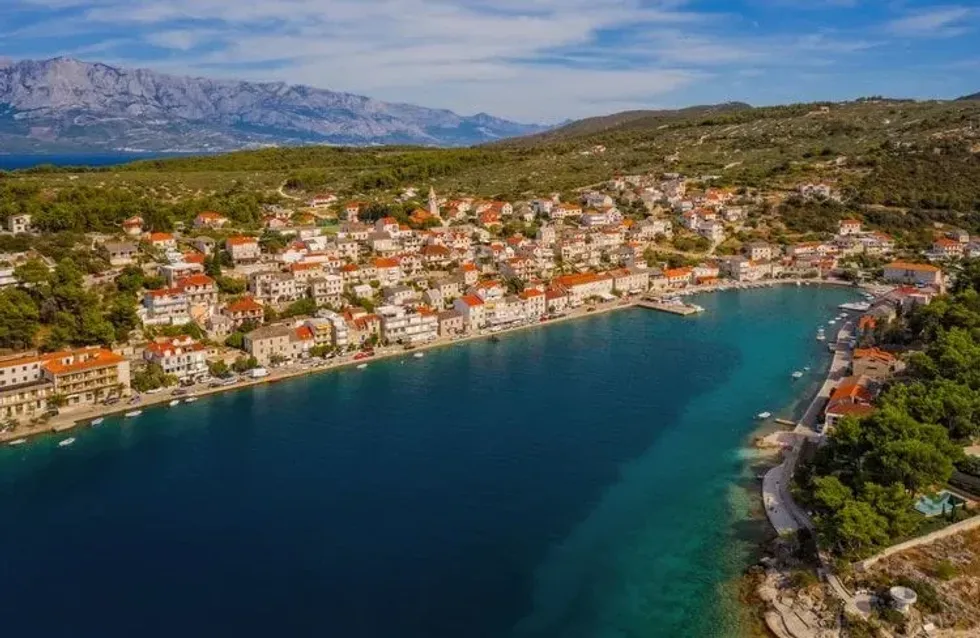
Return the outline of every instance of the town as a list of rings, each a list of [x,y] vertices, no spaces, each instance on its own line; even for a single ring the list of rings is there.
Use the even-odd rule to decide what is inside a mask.
[[[173,394],[188,394],[188,388],[223,388],[244,380],[367,359],[384,350],[407,349],[484,335],[647,300],[681,306],[678,295],[725,286],[804,280],[877,281],[901,287],[918,300],[944,291],[943,266],[955,259],[980,253],[980,244],[958,229],[938,231],[932,250],[921,256],[900,251],[891,236],[865,227],[860,219],[842,219],[833,238],[784,244],[764,240],[766,193],[710,186],[713,176],[690,177],[668,174],[615,175],[606,183],[564,199],[558,194],[525,201],[483,200],[463,195],[443,198],[433,190],[404,189],[393,201],[343,201],[334,193],[288,195],[280,204],[266,205],[261,228],[237,228],[222,212],[202,211],[190,222],[162,232],[137,215],[124,220],[115,235],[89,233],[86,238],[110,268],[85,277],[83,286],[94,287],[123,278],[137,281],[138,294],[134,326],[122,339],[78,349],[14,351],[0,358],[0,411],[6,438],[18,437],[22,427],[41,427],[49,419],[138,404],[166,386],[181,386]],[[59,265],[31,250],[3,255],[2,286],[31,289],[39,278],[58,276]],[[792,198],[826,201],[842,199],[831,184],[801,184]],[[7,233],[17,237],[32,237],[31,215],[9,215]],[[866,322],[886,321],[889,304],[877,304]]]

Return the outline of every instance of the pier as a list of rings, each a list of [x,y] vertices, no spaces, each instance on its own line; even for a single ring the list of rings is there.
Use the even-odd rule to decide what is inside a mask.
[[[683,316],[687,316],[703,312],[703,308],[689,304],[668,303],[661,301],[646,299],[642,299],[635,304],[639,307]]]

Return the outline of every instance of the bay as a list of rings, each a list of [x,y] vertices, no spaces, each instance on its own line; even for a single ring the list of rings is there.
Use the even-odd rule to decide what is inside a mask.
[[[55,437],[0,451],[0,588],[6,636],[162,636],[183,635],[530,638],[737,637],[743,619],[731,584],[746,566],[753,541],[742,532],[748,513],[737,486],[746,476],[744,449],[759,411],[787,409],[830,360],[814,331],[855,295],[845,288],[783,288],[701,295],[705,314],[686,319],[634,308],[504,336],[500,343],[474,342],[432,351],[423,359],[404,358],[216,396],[191,405],[149,411],[137,420],[109,420],[99,428],[79,431],[74,446],[59,449]],[[793,383],[792,371],[813,366],[811,378]]]

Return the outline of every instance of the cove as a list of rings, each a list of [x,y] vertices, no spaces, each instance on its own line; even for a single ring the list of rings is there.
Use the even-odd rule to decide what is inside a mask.
[[[779,288],[704,295],[695,299],[707,312],[688,319],[631,309],[504,336],[499,343],[479,341],[428,352],[423,360],[407,357],[223,395],[78,432],[75,446],[58,449],[54,437],[0,451],[0,590],[7,636],[153,636],[192,635],[390,637],[556,638],[738,635],[740,614],[727,585],[746,565],[741,513],[732,504],[733,485],[745,471],[741,453],[757,412],[788,407],[818,376],[830,357],[813,335],[855,293],[841,288]],[[790,373],[811,365],[813,378],[792,382]]]

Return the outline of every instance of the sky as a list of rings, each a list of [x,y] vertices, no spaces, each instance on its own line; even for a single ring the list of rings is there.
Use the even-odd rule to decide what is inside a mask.
[[[0,0],[0,58],[41,59],[62,56],[178,74],[304,84],[382,99],[450,109],[465,115],[483,112],[520,121],[546,123],[637,108],[663,108],[741,100],[755,105],[845,99],[871,95],[922,98],[949,98],[980,91],[980,0],[949,2],[925,0]]]

